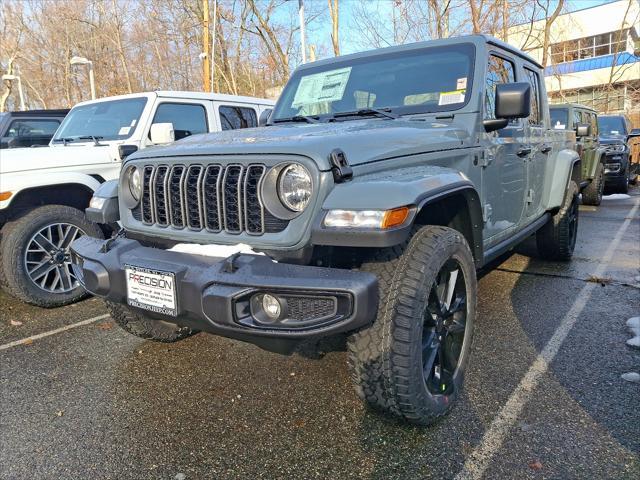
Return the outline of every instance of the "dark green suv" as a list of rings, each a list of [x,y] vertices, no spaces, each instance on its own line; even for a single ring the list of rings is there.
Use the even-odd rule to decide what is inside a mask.
[[[576,149],[581,158],[581,168],[582,178],[580,186],[582,197],[582,203],[588,205],[600,205],[602,198],[605,183],[604,174],[604,168],[605,148],[600,146],[598,134],[598,115],[596,111],[580,104],[566,103],[567,104],[550,105],[551,127],[555,129],[571,130],[576,133]]]

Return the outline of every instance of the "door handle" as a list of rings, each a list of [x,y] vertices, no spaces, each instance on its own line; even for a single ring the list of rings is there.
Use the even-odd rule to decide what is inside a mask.
[[[552,149],[552,147],[548,145],[543,145],[540,150],[543,154],[549,153]]]
[[[520,157],[525,157],[529,155],[531,153],[532,149],[530,146],[528,147],[521,147],[517,152],[517,156]]]

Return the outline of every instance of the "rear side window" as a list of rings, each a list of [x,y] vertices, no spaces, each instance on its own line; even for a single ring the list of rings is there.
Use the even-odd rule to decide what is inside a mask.
[[[192,135],[208,132],[205,106],[198,104],[166,103],[162,103],[158,106],[152,123],[172,123],[174,128],[175,136],[175,141]]]
[[[6,134],[7,137],[51,137],[60,125],[60,121],[56,120],[35,120],[22,119],[18,120],[14,120],[11,124]]]
[[[490,55],[486,79],[485,92],[485,111],[484,118],[489,119],[495,119],[495,93],[497,85],[503,83],[511,83],[515,81],[515,70],[513,62],[501,57],[494,55]]]
[[[233,106],[219,106],[219,112],[222,130],[229,130],[236,129],[257,127],[258,123],[256,112],[253,108]]]
[[[592,136],[598,136],[598,131],[597,116],[595,113],[591,113],[593,114],[590,114],[590,120],[592,128]]]
[[[538,125],[542,124],[542,119],[540,107],[540,93],[539,78],[537,73],[529,69],[525,68],[525,72],[527,79],[531,85],[531,108],[529,118],[529,125]]]

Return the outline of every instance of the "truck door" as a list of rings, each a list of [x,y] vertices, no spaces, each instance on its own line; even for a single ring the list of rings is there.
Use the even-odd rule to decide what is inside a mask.
[[[497,242],[517,227],[523,215],[526,180],[525,162],[518,156],[523,144],[524,128],[521,120],[513,120],[504,128],[497,131],[484,134],[485,148],[479,163],[482,167],[481,191],[484,225],[484,237],[490,245]],[[512,59],[502,54],[492,53],[489,57],[485,87],[484,118],[489,119],[495,118],[495,92],[497,84],[515,82],[515,64]]]
[[[526,202],[526,211],[525,215],[527,219],[533,219],[541,214],[545,172],[547,160],[552,149],[551,142],[545,142],[547,134],[547,119],[545,119],[546,105],[541,96],[540,78],[538,73],[528,68],[524,67],[525,80],[531,84],[531,114],[525,121],[526,141],[522,148],[523,155],[521,157],[527,168],[527,186],[525,198]]]

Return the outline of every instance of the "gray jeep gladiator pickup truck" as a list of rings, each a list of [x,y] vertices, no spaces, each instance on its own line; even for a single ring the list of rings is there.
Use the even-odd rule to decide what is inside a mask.
[[[106,241],[83,236],[72,244],[72,260],[76,276],[90,293],[105,298],[115,321],[132,335],[170,343],[202,331],[250,342],[268,350],[286,354],[325,337],[347,336],[349,362],[358,395],[372,406],[412,423],[427,424],[446,413],[459,395],[469,358],[476,313],[476,271],[535,233],[541,257],[568,261],[576,241],[580,163],[573,132],[551,129],[541,66],[527,55],[493,38],[479,35],[398,46],[305,64],[294,71],[264,128],[194,136],[169,146],[137,152],[126,159],[118,183],[107,183],[96,192],[88,216],[103,223],[121,221],[120,234]],[[238,252],[224,259],[176,251],[174,244],[247,244],[262,255]]]

